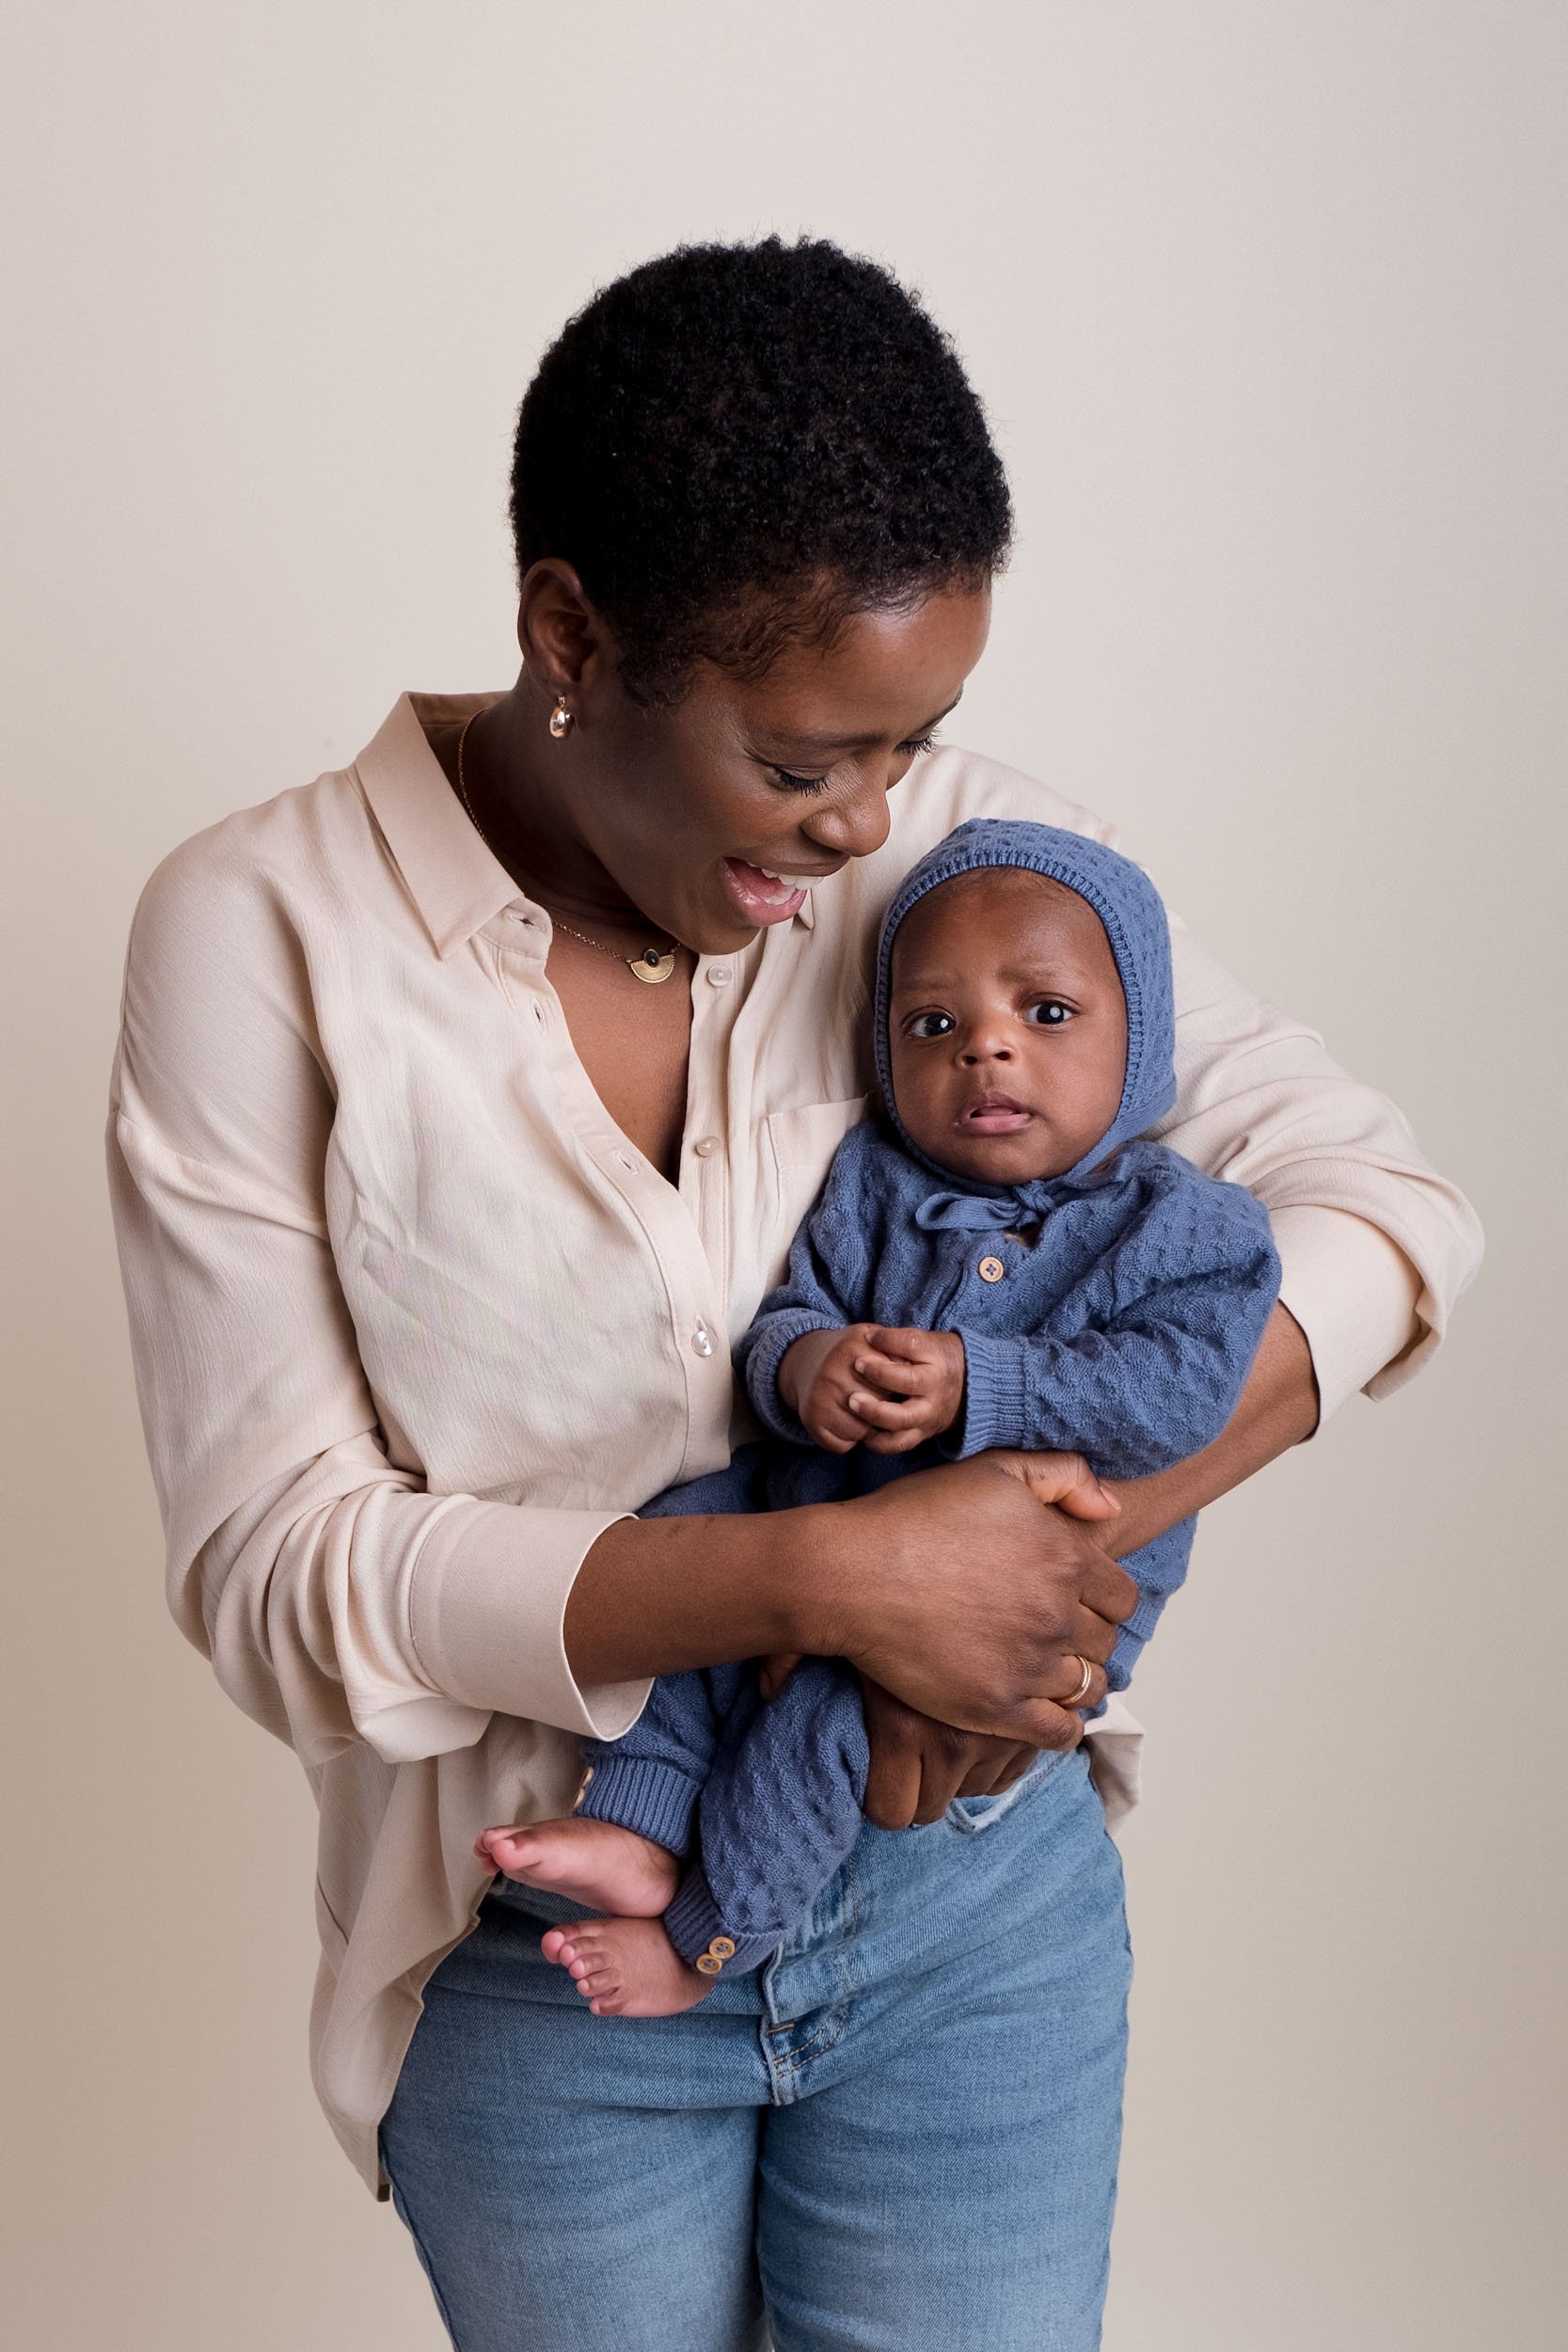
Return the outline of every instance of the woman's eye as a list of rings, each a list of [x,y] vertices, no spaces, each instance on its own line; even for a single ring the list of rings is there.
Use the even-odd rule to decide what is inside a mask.
[[[1038,1025],[1056,1026],[1063,1025],[1072,1018],[1071,1009],[1058,1000],[1043,1000],[1026,1009],[1025,1018]]]
[[[813,777],[800,775],[778,767],[772,767],[770,771],[780,784],[788,790],[803,793],[816,793],[824,789],[829,782],[828,776]]]
[[[953,1017],[944,1012],[931,1011],[913,1016],[906,1025],[906,1035],[914,1039],[936,1039],[951,1033],[955,1025]]]
[[[938,739],[936,730],[920,737],[907,739],[899,744],[897,748],[900,753],[914,756],[923,755],[933,749]]]

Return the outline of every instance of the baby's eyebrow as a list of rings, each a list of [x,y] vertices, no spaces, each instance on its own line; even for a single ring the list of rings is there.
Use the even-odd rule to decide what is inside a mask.
[[[1016,986],[1054,986],[1084,990],[1089,984],[1085,971],[1069,963],[1002,967],[995,977]],[[918,969],[911,976],[896,972],[892,992],[895,997],[952,990],[969,976],[965,971]]]
[[[1087,977],[1082,968],[1064,961],[1060,964],[1036,964],[1003,967],[998,974],[999,977],[1023,986],[1043,984],[1083,987]]]

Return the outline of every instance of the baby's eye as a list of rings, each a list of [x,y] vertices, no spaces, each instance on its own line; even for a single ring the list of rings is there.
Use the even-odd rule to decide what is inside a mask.
[[[942,1011],[929,1011],[915,1015],[906,1024],[905,1034],[913,1039],[935,1039],[950,1034],[955,1025],[953,1016]]]
[[[1027,1008],[1024,1018],[1039,1025],[1055,1026],[1063,1025],[1073,1017],[1070,1008],[1058,1000],[1046,999]]]

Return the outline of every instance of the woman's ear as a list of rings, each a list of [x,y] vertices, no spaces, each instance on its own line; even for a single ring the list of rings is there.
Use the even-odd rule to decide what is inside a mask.
[[[525,668],[552,701],[564,694],[575,700],[617,668],[616,652],[611,631],[587,595],[573,565],[551,556],[531,565],[520,585],[516,632]]]

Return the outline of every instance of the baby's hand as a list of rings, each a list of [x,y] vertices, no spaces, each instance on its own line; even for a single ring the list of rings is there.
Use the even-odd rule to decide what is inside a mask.
[[[871,1453],[906,1452],[951,1426],[963,1402],[965,1353],[958,1334],[861,1325],[806,1334],[786,1351],[778,1372],[781,1393],[816,1442],[830,1452],[846,1453],[863,1440]]]

